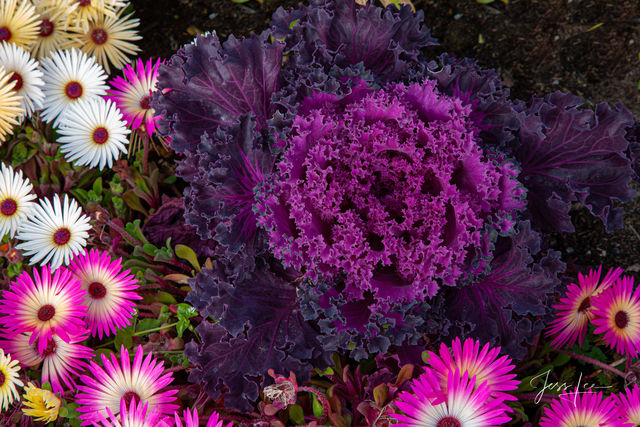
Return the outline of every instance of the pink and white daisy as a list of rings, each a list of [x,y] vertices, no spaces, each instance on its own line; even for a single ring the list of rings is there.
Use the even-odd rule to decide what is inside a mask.
[[[577,388],[573,392],[562,394],[559,398],[552,400],[550,408],[545,406],[542,418],[540,420],[539,427],[578,427],[587,426],[610,427],[626,427],[630,426],[624,420],[620,418],[615,399],[611,396],[605,399],[601,392],[595,393],[591,390],[580,392]]]
[[[94,425],[105,427],[171,427],[170,419],[159,414],[156,408],[148,409],[148,403],[136,402],[133,398],[130,402],[128,408],[124,398],[120,403],[120,410],[119,415],[116,415],[107,407],[107,416],[100,415],[100,423]]]
[[[183,411],[184,427],[200,427],[198,413],[195,408],[192,413],[189,408]],[[206,424],[206,427],[225,427],[223,421],[218,413],[214,411],[209,418]],[[175,419],[175,427],[183,427],[182,421],[181,421],[177,411],[176,411],[174,415]],[[232,427],[233,423],[231,422],[226,425],[226,427]]]
[[[610,269],[601,283],[600,281],[602,266],[596,271],[590,270],[587,276],[578,273],[578,285],[571,283],[567,288],[565,297],[560,299],[559,303],[553,307],[558,311],[556,317],[545,334],[549,336],[556,335],[551,343],[552,347],[572,347],[577,339],[581,345],[586,334],[589,321],[593,319],[592,308],[593,300],[604,290],[608,288],[620,277],[623,272],[622,268]]]
[[[595,327],[594,334],[604,334],[604,340],[614,350],[629,357],[637,357],[640,351],[640,286],[634,290],[633,277],[624,277],[617,280],[613,286],[603,292],[593,303],[593,323]]]
[[[105,82],[107,77],[103,69],[93,57],[89,57],[84,53],[74,48],[70,50],[52,52],[50,56],[42,59],[41,63],[44,74],[43,78],[45,84],[44,89],[45,99],[42,106],[43,107],[42,118],[47,122],[53,121],[54,125],[58,126],[61,114],[68,106],[83,99],[94,99],[104,95],[107,88]]]
[[[439,377],[441,386],[445,387],[449,373],[457,370],[468,373],[470,377],[475,377],[477,386],[486,382],[493,398],[499,398],[503,400],[517,400],[514,396],[506,392],[517,389],[520,381],[515,379],[516,374],[512,372],[514,368],[509,357],[505,355],[498,358],[501,347],[491,348],[487,342],[480,350],[480,342],[468,337],[462,345],[460,339],[456,337],[452,342],[450,349],[442,342],[438,355],[429,351],[428,363],[435,371]]]
[[[81,285],[87,292],[85,299],[88,309],[85,319],[93,337],[98,336],[101,340],[103,336],[108,336],[112,333],[131,324],[131,320],[135,311],[135,300],[142,299],[135,291],[138,287],[137,281],[130,270],[122,270],[121,258],[113,259],[105,252],[101,252],[96,249],[77,255],[68,268],[81,280]]]
[[[59,336],[65,343],[71,343],[73,334],[82,333],[85,328],[83,317],[87,311],[86,306],[82,304],[85,292],[80,285],[80,281],[69,271],[65,269],[59,269],[53,274],[48,266],[43,266],[40,273],[37,268],[33,268],[33,279],[27,271],[23,271],[3,294],[0,304],[0,313],[5,315],[0,320],[13,336],[20,333],[30,333],[29,345],[33,345],[37,341],[37,352],[43,354],[51,338],[55,335]]]
[[[33,211],[35,204],[32,200],[36,198],[36,195],[31,193],[33,187],[28,178],[23,178],[21,170],[15,171],[11,166],[1,163],[0,166],[0,241],[7,233],[11,239],[15,234],[19,227],[27,217]]]
[[[40,205],[35,207],[30,218],[22,223],[18,230],[17,239],[23,241],[15,247],[23,251],[25,256],[31,256],[30,265],[40,262],[40,266],[50,262],[51,269],[55,270],[62,264],[68,265],[72,257],[79,253],[85,247],[91,225],[89,223],[89,217],[83,214],[81,208],[74,199],[70,199],[66,193],[62,204],[59,197],[56,193],[53,199],[53,205],[49,199],[40,199]]]
[[[618,406],[621,410],[621,417],[628,422],[635,426],[640,425],[640,388],[638,384],[634,384],[633,388],[627,388],[624,393],[621,392],[614,396],[618,399]]]
[[[141,127],[151,136],[155,131],[156,127],[155,123],[159,119],[159,115],[154,117],[155,111],[150,106],[151,94],[154,90],[158,77],[158,68],[161,62],[159,58],[154,64],[150,58],[145,65],[140,58],[138,59],[134,68],[128,64],[123,68],[124,77],[118,76],[109,82],[115,89],[106,90],[110,94],[104,98],[113,100],[124,114],[124,118],[133,130],[137,129]]]
[[[41,383],[50,382],[55,393],[64,393],[64,386],[68,390],[75,390],[76,383],[73,377],[78,375],[88,367],[87,361],[93,357],[93,350],[80,344],[80,343],[88,338],[87,333],[79,334],[74,334],[68,343],[64,342],[59,336],[54,335],[49,341],[41,355],[36,346],[29,343],[30,338],[29,334],[23,333],[12,336],[6,336],[6,340],[0,341],[0,347],[10,353],[19,361],[22,366],[28,367],[37,366],[43,363],[42,370]]]
[[[67,160],[77,165],[85,165],[91,167],[97,167],[101,170],[106,166],[111,167],[114,161],[118,159],[120,152],[127,154],[126,146],[129,142],[127,136],[130,132],[122,118],[122,114],[110,100],[106,101],[100,97],[95,99],[81,100],[67,107],[66,111],[62,114],[59,124],[59,132],[61,136],[57,140],[61,145],[60,149]]]
[[[431,427],[452,426],[461,427],[498,426],[512,419],[506,415],[502,399],[492,399],[488,385],[484,382],[477,388],[475,378],[470,379],[467,371],[461,376],[458,370],[448,373],[446,389],[442,389],[439,377],[434,369],[426,368],[425,373],[413,381],[411,385],[411,392],[402,392],[396,402],[396,406],[405,414],[392,414],[394,418],[399,421],[399,426]]]
[[[92,361],[90,365],[90,370],[95,378],[84,375],[80,376],[84,384],[78,386],[79,393],[76,397],[76,402],[80,405],[77,409],[81,414],[78,418],[83,421],[81,425],[91,425],[103,417],[108,417],[107,407],[113,414],[119,413],[121,400],[128,404],[133,400],[149,405],[150,409],[156,408],[160,414],[172,414],[179,406],[169,402],[174,402],[177,390],[162,390],[173,381],[172,373],[163,374],[163,363],[154,359],[151,353],[144,357],[142,346],[138,346],[132,365],[127,349],[122,345],[120,363],[112,353],[109,360],[102,353],[101,357],[104,368]]]
[[[14,82],[13,90],[21,97],[21,107],[26,116],[30,116],[33,111],[39,109],[44,98],[44,94],[42,90],[44,83],[42,79],[43,74],[39,67],[38,62],[31,58],[30,54],[23,48],[12,43],[2,42],[0,45],[0,64],[6,72],[11,73],[10,81]]]

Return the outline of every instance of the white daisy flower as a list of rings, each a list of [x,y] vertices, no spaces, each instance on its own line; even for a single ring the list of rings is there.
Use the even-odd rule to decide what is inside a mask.
[[[87,100],[83,100],[69,106],[61,118],[59,132],[61,136],[57,138],[66,159],[78,165],[96,166],[101,170],[107,165],[111,167],[114,160],[118,158],[120,152],[126,154],[128,149],[124,146],[129,142],[127,136],[130,132],[126,122],[122,120],[122,114],[111,100],[107,101],[101,98]]]
[[[58,127],[62,112],[66,107],[83,99],[95,99],[106,94],[107,85],[105,83],[107,76],[102,68],[93,57],[89,57],[84,53],[74,48],[70,50],[53,52],[48,58],[43,58],[41,62],[44,73],[44,89],[45,99],[43,103],[43,111],[42,118],[47,122],[54,121],[54,125]]]
[[[24,256],[31,256],[30,264],[39,263],[43,266],[51,261],[51,270],[55,270],[62,264],[68,265],[72,258],[76,255],[85,247],[88,236],[88,231],[91,227],[88,216],[84,215],[81,208],[74,199],[70,199],[66,193],[62,205],[59,195],[55,193],[52,204],[49,199],[40,199],[40,205],[36,206],[31,217],[21,225],[18,231],[17,239],[23,241],[15,247],[24,251]]]
[[[14,172],[13,168],[2,163],[0,169],[0,241],[8,233],[10,238],[14,236],[18,228],[35,207],[35,203],[31,201],[36,198],[36,194],[31,194],[32,186],[28,178],[22,178],[22,171]]]
[[[39,65],[37,61],[31,58],[30,54],[22,48],[12,43],[2,42],[0,45],[0,64],[6,72],[11,74],[10,81],[14,82],[14,91],[22,97],[21,102],[21,106],[27,117],[34,111],[40,109],[44,96],[42,89],[44,83],[42,79],[43,73],[38,67]]]

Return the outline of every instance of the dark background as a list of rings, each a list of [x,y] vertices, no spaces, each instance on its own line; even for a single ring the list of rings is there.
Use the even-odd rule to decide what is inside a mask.
[[[497,69],[514,96],[525,100],[536,94],[540,96],[555,91],[570,91],[583,97],[586,106],[591,107],[600,102],[622,103],[640,119],[640,2],[633,0],[620,1],[600,0],[512,0],[506,4],[499,0],[484,6],[473,0],[414,0],[416,8],[424,11],[425,23],[441,44],[426,51],[427,56],[433,57],[445,51],[476,58],[483,67]],[[169,57],[183,44],[191,41],[197,33],[215,30],[223,41],[231,33],[240,36],[262,31],[268,27],[271,14],[279,7],[295,7],[299,2],[295,0],[250,0],[242,5],[229,0],[132,0],[136,15],[141,21],[141,57]],[[606,235],[601,223],[592,217],[581,207],[574,208],[573,215],[578,232],[552,238],[551,245],[563,251],[563,259],[569,263],[569,271],[602,264],[606,267],[621,266],[629,273],[640,274],[640,197],[626,205],[625,228]]]

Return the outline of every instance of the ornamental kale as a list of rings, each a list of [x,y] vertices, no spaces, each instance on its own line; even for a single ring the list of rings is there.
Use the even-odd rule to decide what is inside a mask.
[[[481,244],[486,223],[507,234],[513,224],[511,215],[523,206],[523,192],[515,179],[518,173],[516,167],[499,156],[492,158],[481,151],[475,141],[475,130],[469,117],[470,108],[462,106],[460,100],[439,94],[432,80],[420,84],[389,84],[385,90],[373,91],[362,82],[354,87],[351,94],[342,98],[324,94],[307,99],[299,108],[299,116],[293,121],[293,130],[269,190],[256,207],[263,215],[258,222],[268,230],[272,250],[285,264],[299,270],[305,269],[308,278],[333,277],[342,272],[347,276],[345,291],[349,298],[362,298],[365,291],[371,291],[378,300],[411,301],[434,296],[441,285],[454,286],[459,278],[483,267],[469,262],[488,256]]]
[[[223,394],[230,405],[242,405],[242,396],[254,400],[267,369],[304,378],[312,364],[322,364],[328,351],[344,350],[359,359],[398,346],[420,344],[423,336],[438,340],[450,333],[490,340],[517,359],[540,330],[564,265],[554,251],[542,251],[546,231],[573,232],[569,209],[574,202],[582,203],[610,229],[622,226],[622,211],[613,204],[633,197],[629,184],[638,165],[639,129],[625,107],[600,104],[593,110],[581,108],[577,96],[556,93],[527,101],[513,100],[495,72],[480,68],[475,61],[444,54],[432,62],[421,56],[420,48],[435,44],[419,13],[414,15],[409,7],[384,9],[347,0],[311,0],[310,5],[274,14],[271,30],[240,41],[232,37],[222,45],[215,34],[199,36],[162,66],[152,106],[160,114],[159,129],[184,156],[176,172],[190,184],[185,194],[185,223],[196,227],[201,238],[216,240],[215,269],[197,275],[189,299],[204,317],[212,316],[218,323],[200,325],[203,344],[191,344],[187,356],[200,367],[192,372],[191,380],[205,381],[212,396]]]

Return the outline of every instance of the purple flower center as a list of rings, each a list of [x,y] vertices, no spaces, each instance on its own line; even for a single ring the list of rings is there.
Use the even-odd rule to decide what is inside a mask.
[[[91,5],[91,0],[78,0],[78,2],[79,6],[84,7]]]
[[[586,297],[581,303],[578,309],[578,312],[581,313],[585,313],[591,306],[591,302],[590,297]]]
[[[0,28],[0,41],[6,41],[10,39],[11,39],[12,34],[10,30],[5,26]]]
[[[107,32],[102,29],[94,29],[91,33],[91,38],[95,44],[100,45],[101,45],[107,42],[108,36]]]
[[[39,36],[42,37],[46,37],[50,36],[53,32],[54,30],[54,26],[53,22],[47,19],[43,19],[40,24]]]
[[[56,342],[52,339],[50,339],[45,349],[42,354],[43,357],[46,357],[56,353],[57,347]]]
[[[65,227],[62,227],[55,231],[53,235],[53,240],[56,245],[61,246],[62,246],[68,243],[71,237],[71,233],[69,229]]]
[[[90,296],[94,299],[101,299],[105,297],[107,292],[106,288],[102,283],[98,282],[92,282],[88,287],[88,292]]]
[[[123,395],[122,399],[124,399],[126,406],[129,407],[132,399],[136,399],[135,400],[136,405],[140,400],[140,399],[139,395],[135,392],[133,391],[129,391]]]
[[[624,311],[620,310],[622,311],[618,311],[615,315],[615,322],[616,326],[620,329],[624,329],[628,324],[629,323],[628,314]]]
[[[148,94],[141,99],[139,104],[140,108],[144,109],[146,110],[151,108],[150,103],[150,97]]]
[[[0,202],[0,212],[5,216],[12,216],[17,210],[17,204],[15,200],[11,198],[7,198]]]
[[[101,145],[108,141],[109,133],[107,129],[103,127],[99,127],[94,130],[92,137],[95,143]]]
[[[68,98],[72,99],[76,99],[82,96],[83,92],[83,89],[81,84],[75,81],[70,81],[65,87],[65,93]]]
[[[55,309],[52,305],[48,304],[43,306],[38,310],[37,317],[40,321],[44,322],[49,320],[53,318],[55,314]]]
[[[453,417],[446,417],[442,419],[437,423],[437,427],[461,427],[461,425],[460,421]]]
[[[9,79],[9,82],[14,81],[15,83],[14,87],[13,88],[14,91],[19,91],[23,86],[23,79],[19,73],[13,72],[13,73]]]
[[[4,384],[5,380],[5,376],[0,370],[0,387]]]

